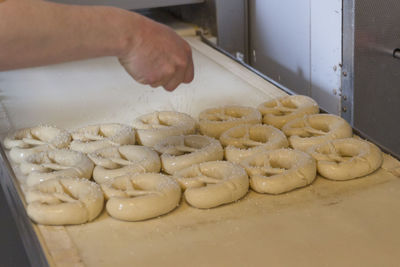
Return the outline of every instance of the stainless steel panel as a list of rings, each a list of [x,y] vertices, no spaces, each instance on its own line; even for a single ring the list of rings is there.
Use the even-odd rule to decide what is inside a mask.
[[[311,86],[310,49],[310,40],[311,36],[310,27],[310,5],[309,0],[294,1],[292,0],[249,0],[250,58],[250,65],[257,69],[279,83],[299,94],[310,95]]]
[[[91,5],[103,5],[114,6],[126,9],[139,9],[150,8],[170,6],[177,5],[192,4],[204,2],[204,0],[112,0],[114,1],[108,0],[95,0],[97,1],[89,0],[53,0],[51,1],[61,3],[68,4]]]
[[[354,77],[353,86],[353,125],[362,132],[378,143],[387,148],[395,154],[400,155],[400,125],[398,116],[400,116],[400,60],[393,57],[393,50],[400,47],[400,2],[396,0],[377,1],[371,0],[354,0],[354,46],[353,73]]]
[[[237,58],[246,62],[248,62],[248,12],[247,8],[248,4],[248,0],[215,0],[216,10],[217,25],[218,41],[218,46],[231,54]]]
[[[268,76],[299,94],[309,95],[315,99],[323,109],[334,114],[340,114],[340,100],[342,53],[342,0],[331,0],[327,1],[313,0],[249,0],[250,38],[250,64]]]
[[[341,116],[345,119],[350,123],[353,124],[353,100],[354,78],[354,28],[355,0],[349,0],[343,2],[343,49],[342,47],[343,55],[342,78],[341,107]]]

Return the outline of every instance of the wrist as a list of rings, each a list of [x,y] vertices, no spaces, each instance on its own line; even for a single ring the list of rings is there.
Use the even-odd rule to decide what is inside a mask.
[[[117,33],[115,42],[116,46],[113,54],[119,58],[123,58],[133,52],[137,46],[142,42],[142,34],[145,29],[145,18],[137,13],[123,10],[118,10],[119,12],[117,19],[116,28]]]

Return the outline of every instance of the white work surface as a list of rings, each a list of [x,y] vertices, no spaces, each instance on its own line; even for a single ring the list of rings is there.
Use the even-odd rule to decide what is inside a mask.
[[[208,210],[195,209],[184,203],[167,215],[141,222],[122,222],[109,217],[105,211],[94,221],[88,224],[62,227],[34,226],[51,265],[59,266],[297,266],[399,266],[400,236],[400,180],[396,175],[400,174],[400,163],[385,154],[384,166],[373,174],[365,178],[346,182],[333,182],[319,177],[311,186],[278,196],[258,194],[252,191],[243,199],[236,203]],[[139,115],[157,110],[177,110],[196,116],[204,108],[233,104],[255,106],[264,101],[285,94],[280,90],[194,38],[189,38],[193,49],[196,72],[194,83],[183,85],[174,92],[170,93],[137,84],[123,70],[114,58],[106,58],[31,69],[0,73],[1,107],[1,134],[17,128],[36,125],[40,123],[52,124],[70,129],[79,126],[101,122],[118,122],[129,123]]]

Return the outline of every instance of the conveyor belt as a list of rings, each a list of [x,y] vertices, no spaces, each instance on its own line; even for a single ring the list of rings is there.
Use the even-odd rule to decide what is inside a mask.
[[[398,265],[397,251],[400,247],[399,210],[400,179],[395,175],[400,166],[399,162],[386,155],[384,167],[366,178],[345,182],[334,182],[319,178],[309,187],[278,196],[264,195],[251,192],[242,200],[237,203],[209,210],[194,209],[184,203],[170,214],[148,221],[132,223],[113,220],[105,212],[93,222],[85,225],[61,227],[34,227],[50,263],[73,263],[89,266],[146,266],[150,265],[177,266],[241,266],[245,265],[258,266],[273,265],[320,266],[328,263],[334,266],[394,266]],[[4,133],[11,129],[34,125],[45,122],[68,128],[105,121],[129,123],[137,116],[155,110],[170,109],[189,113],[196,117],[203,108],[228,104],[238,104],[256,106],[263,101],[286,94],[279,89],[232,60],[195,39],[190,38],[196,66],[196,78],[192,84],[183,86],[173,93],[169,93],[137,84],[127,75],[113,58],[106,58],[10,72],[0,73],[0,88],[2,92],[3,122],[0,122],[0,133]]]

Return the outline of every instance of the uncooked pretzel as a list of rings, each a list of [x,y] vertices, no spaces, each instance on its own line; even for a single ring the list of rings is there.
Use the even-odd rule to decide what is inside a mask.
[[[200,131],[202,134],[216,138],[219,138],[222,133],[229,129],[241,124],[257,124],[261,123],[261,113],[256,109],[250,107],[240,106],[226,106],[224,107],[207,109],[203,111],[199,114],[199,121]]]
[[[9,155],[12,161],[19,164],[20,163],[25,162],[27,158],[34,154],[45,151],[52,150],[48,145],[38,145],[40,146],[35,146],[31,148],[24,148],[14,147],[10,150]]]
[[[308,115],[291,121],[284,126],[282,130],[289,138],[289,143],[293,148],[305,151],[312,146],[323,143],[329,140],[352,137],[352,128],[344,119],[338,116],[329,114],[316,114],[314,115]]]
[[[220,136],[220,140],[223,146],[225,146],[225,158],[229,161],[239,163],[245,158],[250,156],[260,150],[268,150],[288,147],[289,143],[284,133],[272,126],[258,124],[252,125],[246,124],[237,126],[236,126],[226,131]]]
[[[106,147],[115,146],[135,144],[135,132],[133,128],[126,125],[114,123],[106,124],[93,125],[85,127],[78,129],[72,133],[73,140],[70,145],[71,150],[79,151],[85,153],[92,153],[98,150]]]
[[[145,174],[126,175],[112,179],[100,185],[107,199],[106,210],[114,218],[127,221],[137,221],[144,220],[166,214],[178,206],[181,196],[181,190],[177,182],[167,175],[152,173],[143,173]]]
[[[252,189],[259,193],[278,194],[290,191],[294,189],[308,185],[312,183],[316,176],[316,161],[308,154],[299,150],[285,149],[265,151],[258,153],[247,159],[242,163],[250,177],[250,185]]]
[[[4,140],[4,144],[5,148],[10,149],[15,147],[20,148],[29,148],[37,146],[47,145],[51,148],[56,149],[66,148],[70,143],[71,139],[71,135],[65,130],[56,127],[50,126],[36,126],[38,127],[20,129],[8,135]]]
[[[247,193],[249,186],[249,181],[248,176],[243,168],[236,164],[225,161],[211,161],[193,165],[185,169],[179,171],[174,174],[174,178],[177,180],[184,192],[186,201],[193,207],[206,209],[207,208],[211,208],[236,201],[243,197]]]
[[[271,100],[263,103],[258,106],[258,110],[263,114],[263,123],[271,125],[276,127],[280,129],[288,122],[297,118],[303,117],[305,115],[311,114],[315,114],[319,113],[319,107],[317,103],[311,98],[307,96],[301,95],[293,95],[291,96],[287,96]]]
[[[161,141],[165,138],[169,136],[182,135],[194,134],[196,130],[197,124],[193,118],[186,114],[178,112],[172,111],[158,111],[138,117],[133,123],[133,127],[136,129],[138,142],[143,145],[152,147]]]
[[[104,148],[93,153],[88,154],[89,157],[96,165],[93,171],[93,178],[98,183],[103,183],[113,178],[127,174],[131,174],[147,172],[159,172],[161,168],[161,164],[159,156],[155,151],[148,147],[133,145],[124,145],[126,146]]]
[[[74,178],[55,178],[39,184],[29,189],[26,193],[25,197],[28,204],[27,209],[27,213],[32,220],[40,224],[49,225],[61,225],[82,224],[93,220],[99,215],[103,208],[104,204],[104,197],[99,185],[86,179]]]
[[[26,161],[21,163],[20,168],[23,174],[28,174],[26,182],[28,186],[32,186],[47,180],[58,177],[77,177],[90,179],[91,177],[94,166],[93,162],[84,154],[80,152],[68,150],[49,150],[34,154],[26,158]]]
[[[161,154],[162,169],[167,173],[172,174],[177,171],[185,168],[191,165],[207,161],[222,160],[223,158],[223,149],[219,141],[211,137],[198,135],[188,135],[186,136],[172,136],[165,139],[154,147],[156,151]]]
[[[349,180],[367,175],[373,172],[379,168],[383,161],[383,157],[379,148],[370,142],[353,138],[341,139],[331,140],[327,142],[310,148],[308,151],[317,161],[317,168],[319,173],[324,177],[334,180]]]

